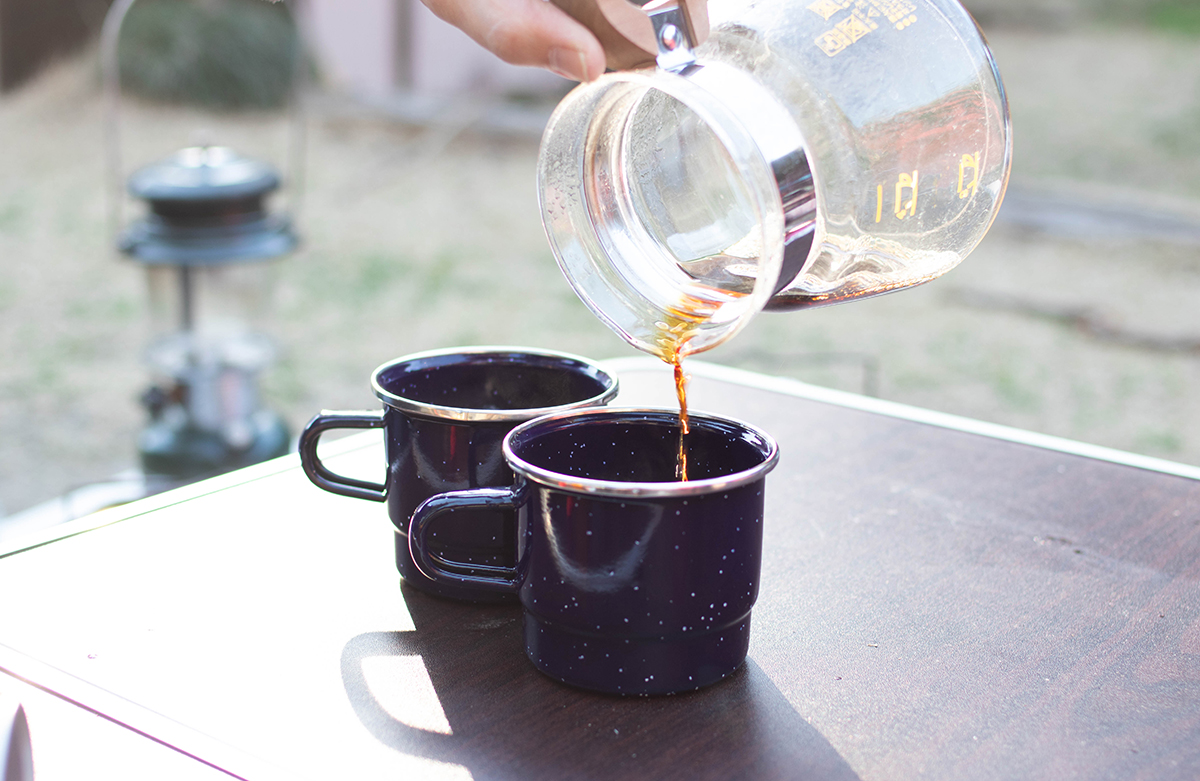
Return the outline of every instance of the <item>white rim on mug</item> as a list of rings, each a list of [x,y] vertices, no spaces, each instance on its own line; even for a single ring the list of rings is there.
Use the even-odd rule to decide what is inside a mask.
[[[404,356],[382,364],[372,372],[371,383],[374,393],[385,405],[403,412],[438,419],[479,422],[516,423],[559,412],[604,404],[616,397],[619,387],[618,378],[590,360],[570,353],[513,346],[474,346],[425,351]],[[484,356],[488,355],[522,357],[547,358],[569,361],[592,371],[595,378],[601,382],[607,379],[611,384],[600,393],[587,398],[565,404],[539,408],[501,409],[480,409],[440,405],[411,399],[388,391],[379,384],[379,376],[388,369],[405,363],[449,356]]]
[[[692,424],[714,423],[724,427],[740,428],[758,440],[755,444],[765,451],[764,460],[749,469],[716,477],[684,481],[656,482],[630,482],[576,477],[534,465],[516,455],[512,443],[530,429],[565,420],[580,421],[599,416],[608,416],[616,422],[636,423],[649,421],[669,423],[678,419],[678,411],[665,408],[641,408],[599,407],[545,416],[526,422],[509,433],[502,442],[505,458],[513,471],[545,486],[568,491],[621,498],[670,498],[706,495],[746,485],[763,478],[777,464],[779,453],[778,444],[770,435],[758,428],[737,419],[697,412],[688,414]]]

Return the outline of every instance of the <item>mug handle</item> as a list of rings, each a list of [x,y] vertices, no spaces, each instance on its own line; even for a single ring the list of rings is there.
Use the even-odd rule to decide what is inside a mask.
[[[442,515],[453,510],[486,508],[495,509],[515,509],[519,502],[517,488],[477,488],[434,495],[425,501],[414,510],[409,526],[408,535],[409,550],[416,567],[429,579],[444,585],[458,585],[495,593],[517,593],[519,585],[516,567],[501,567],[449,561],[430,553],[426,537],[431,525]],[[451,568],[481,572],[485,574],[471,574],[466,571],[455,571]]]
[[[309,421],[299,438],[298,448],[304,472],[313,483],[326,491],[345,496],[382,502],[387,500],[387,485],[338,475],[327,468],[317,456],[317,445],[323,431],[334,429],[371,429],[385,427],[384,411],[335,411],[323,410]]]

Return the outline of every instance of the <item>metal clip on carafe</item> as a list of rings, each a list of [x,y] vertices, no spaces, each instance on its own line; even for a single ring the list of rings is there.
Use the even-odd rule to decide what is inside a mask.
[[[590,29],[598,37],[604,49],[609,70],[628,70],[655,64],[667,70],[677,70],[672,59],[663,57],[679,50],[681,43],[687,54],[706,39],[709,31],[706,0],[651,0],[642,4],[627,0],[552,0],[554,4]],[[673,25],[679,37],[672,33],[666,37],[674,43],[667,45],[662,35],[663,27],[668,24]]]

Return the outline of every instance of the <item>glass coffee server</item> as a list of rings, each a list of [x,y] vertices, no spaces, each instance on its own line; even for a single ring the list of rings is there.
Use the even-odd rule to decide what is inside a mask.
[[[933,279],[957,265],[988,231],[1004,195],[1011,163],[1011,133],[1004,89],[988,46],[969,13],[955,0],[709,0],[554,0],[597,33],[615,70],[572,91],[558,106],[543,136],[538,175],[543,222],[555,256],[573,288],[597,316],[633,346],[669,360],[712,348],[733,336],[759,311],[795,311],[896,291]]]

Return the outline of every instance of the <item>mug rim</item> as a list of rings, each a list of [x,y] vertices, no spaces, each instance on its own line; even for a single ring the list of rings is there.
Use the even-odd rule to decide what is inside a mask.
[[[559,412],[605,404],[615,398],[619,390],[619,378],[595,361],[573,354],[555,350],[503,345],[485,345],[434,349],[408,354],[381,364],[374,369],[371,376],[371,385],[376,397],[387,406],[405,413],[434,419],[468,422],[519,423]],[[401,364],[428,359],[457,356],[480,356],[484,355],[508,355],[555,359],[576,364],[580,368],[590,369],[601,381],[607,380],[606,388],[602,392],[581,400],[549,407],[509,409],[487,409],[447,406],[423,402],[396,394],[383,388],[379,380],[382,373]]]
[[[735,418],[704,412],[689,412],[689,422],[694,423],[717,423],[734,426],[757,437],[765,449],[764,459],[751,468],[726,475],[698,480],[662,482],[630,482],[577,477],[534,465],[514,453],[513,442],[533,429],[588,417],[606,416],[637,421],[671,419],[678,421],[678,410],[662,407],[597,407],[589,409],[575,410],[543,416],[526,422],[515,428],[505,436],[502,446],[506,461],[514,473],[547,487],[582,494],[620,498],[683,498],[710,494],[743,486],[761,480],[778,462],[779,450],[777,441],[762,429]]]

